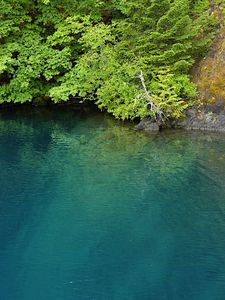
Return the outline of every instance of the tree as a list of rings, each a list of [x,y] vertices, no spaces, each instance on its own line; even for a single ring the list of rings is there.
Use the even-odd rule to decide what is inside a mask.
[[[155,104],[163,113],[166,117],[179,117],[196,93],[195,89],[189,78],[188,73],[195,60],[204,53],[212,37],[212,24],[207,12],[208,6],[199,6],[200,0],[172,0],[138,0],[110,0],[100,1],[45,0],[41,1],[19,0],[3,0],[1,9],[0,22],[0,81],[0,102],[22,102],[31,101],[37,97],[46,97],[56,102],[66,101],[72,96],[79,96],[84,100],[88,98],[96,102],[99,107],[105,109],[116,117],[124,119],[154,115],[155,111],[148,109],[149,100],[143,96],[143,87],[138,77],[142,69],[146,86]]]

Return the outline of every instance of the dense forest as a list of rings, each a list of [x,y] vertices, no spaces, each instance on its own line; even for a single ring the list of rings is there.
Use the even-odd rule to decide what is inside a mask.
[[[86,0],[79,1],[63,0],[2,0],[0,11],[0,103],[8,102],[21,103],[32,101],[47,101],[51,100],[56,103],[67,101],[73,96],[81,101],[92,100],[102,109],[106,110],[118,118],[126,119],[141,118],[154,114],[163,116],[163,118],[177,118],[182,115],[183,110],[193,103],[197,94],[195,85],[190,78],[190,71],[194,64],[205,55],[218,27],[217,18],[211,13],[212,5],[209,0]]]

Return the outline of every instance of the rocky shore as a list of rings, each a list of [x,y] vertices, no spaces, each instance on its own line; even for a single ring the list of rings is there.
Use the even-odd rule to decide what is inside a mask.
[[[218,132],[225,132],[225,111],[223,102],[209,106],[205,106],[200,109],[193,107],[185,111],[184,118],[178,121],[169,121],[164,124],[158,122],[154,119],[148,118],[143,119],[139,124],[135,126],[135,130],[141,130],[147,132],[156,132],[163,128],[177,128],[189,130],[215,131]]]

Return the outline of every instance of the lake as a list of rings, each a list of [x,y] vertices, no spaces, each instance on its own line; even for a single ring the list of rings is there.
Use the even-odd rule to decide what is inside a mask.
[[[119,122],[106,115],[87,110],[82,111],[70,108],[17,109],[0,110],[0,300],[134,300],[191,300],[225,300],[225,134],[176,131],[165,131],[158,134],[148,135],[133,130],[133,124]]]

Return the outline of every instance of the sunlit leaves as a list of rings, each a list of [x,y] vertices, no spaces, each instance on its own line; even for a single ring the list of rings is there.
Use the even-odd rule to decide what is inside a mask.
[[[148,116],[153,114],[149,107],[149,100],[145,96],[138,76],[142,70],[152,99],[163,112],[166,118],[179,117],[196,94],[196,90],[187,75],[196,58],[204,52],[212,37],[212,26],[207,15],[207,0],[202,5],[200,0],[193,1],[189,0],[141,0],[137,1],[129,0],[96,1],[92,0],[77,1],[43,0],[38,1],[22,0],[2,0],[0,18],[0,102],[22,102],[31,101],[37,97],[50,98],[55,102],[66,101],[72,96],[93,100],[100,108],[108,111],[118,118],[129,119]]]

